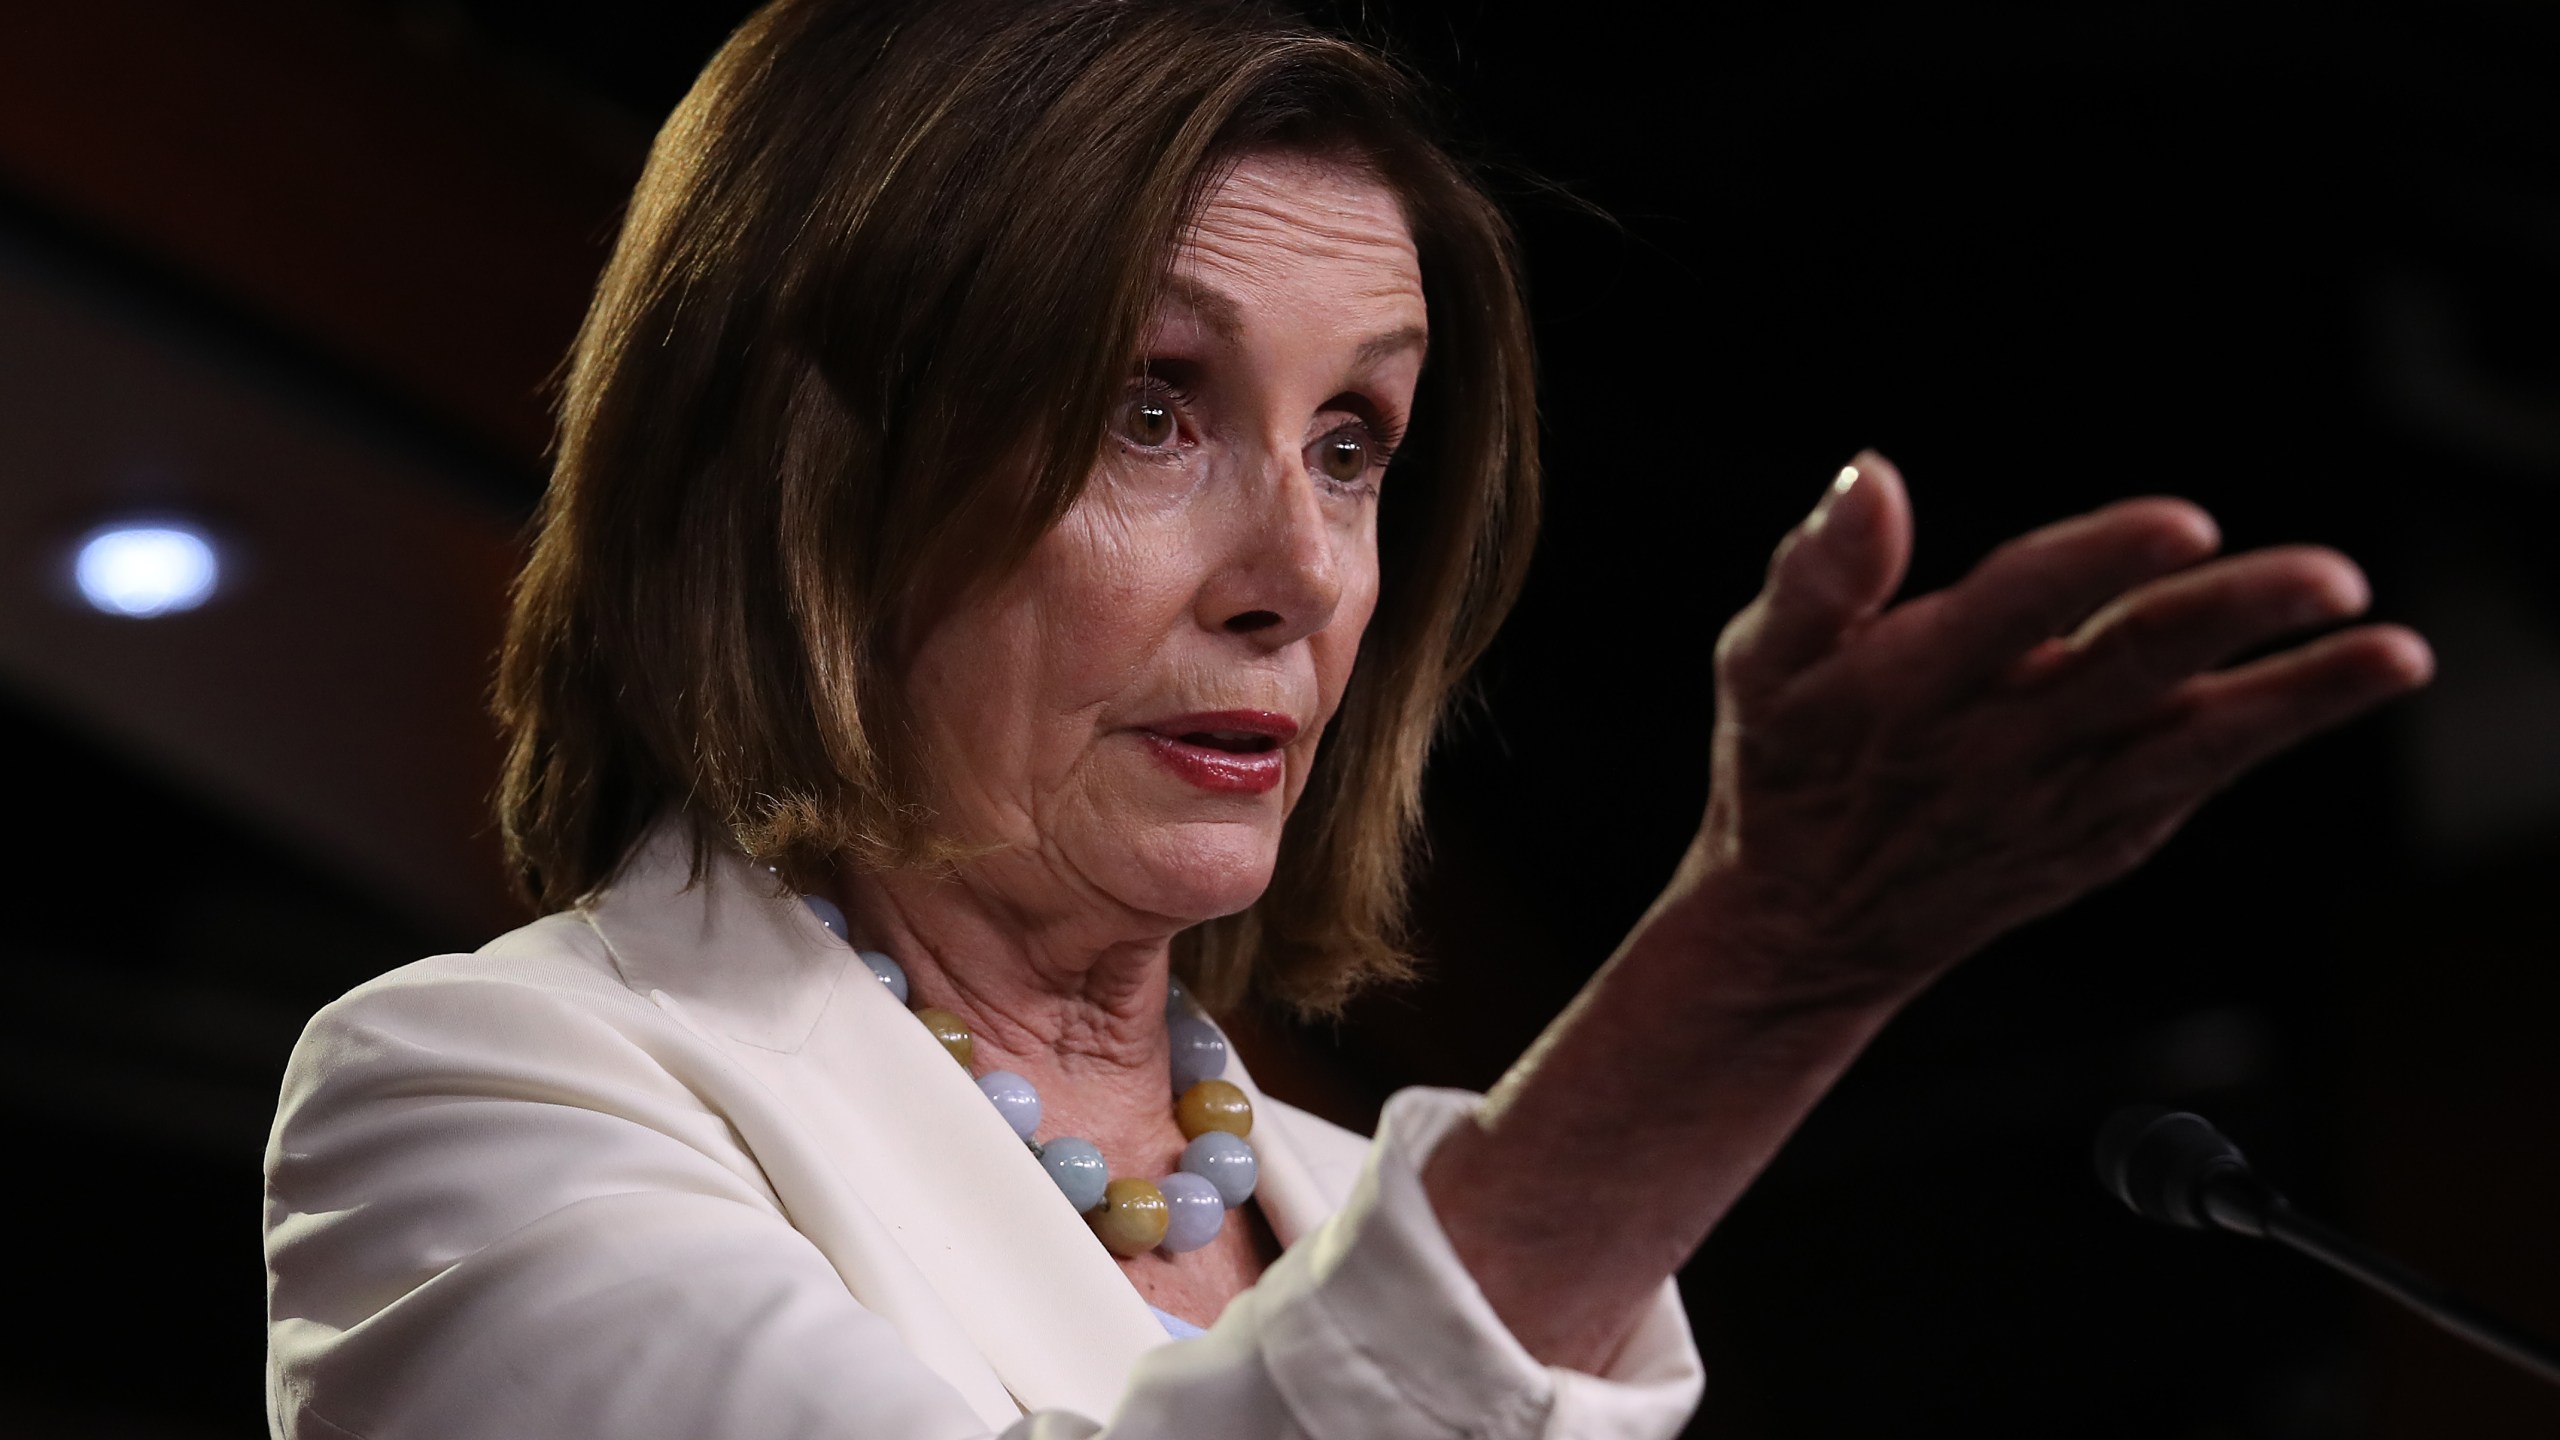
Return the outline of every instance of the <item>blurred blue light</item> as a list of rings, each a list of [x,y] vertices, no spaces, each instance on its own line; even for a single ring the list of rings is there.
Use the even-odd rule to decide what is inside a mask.
[[[220,560],[209,537],[180,521],[113,524],[89,533],[80,544],[73,570],[77,586],[86,602],[103,613],[138,618],[151,618],[195,609],[213,595],[219,580]]]

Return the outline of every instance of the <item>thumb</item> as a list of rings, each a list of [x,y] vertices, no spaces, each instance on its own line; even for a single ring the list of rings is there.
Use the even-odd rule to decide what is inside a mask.
[[[1897,468],[1877,451],[1865,450],[1841,470],[1813,512],[1781,542],[1771,560],[1764,589],[1727,632],[1718,652],[1725,679],[1746,691],[1773,685],[1829,654],[1847,633],[1880,612],[1903,582],[1911,549],[1911,518],[1907,492]]]

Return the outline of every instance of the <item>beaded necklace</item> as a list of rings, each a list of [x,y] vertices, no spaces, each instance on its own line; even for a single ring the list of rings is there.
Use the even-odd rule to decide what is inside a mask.
[[[1176,1122],[1187,1142],[1176,1171],[1152,1181],[1136,1176],[1112,1176],[1098,1147],[1079,1136],[1034,1140],[1042,1116],[1041,1101],[1033,1084],[1015,1072],[999,1070],[975,1077],[978,1086],[1111,1253],[1130,1259],[1154,1248],[1177,1254],[1203,1247],[1221,1231],[1226,1214],[1249,1200],[1258,1180],[1258,1160],[1248,1140],[1253,1118],[1250,1100],[1240,1087],[1222,1078],[1230,1048],[1221,1030],[1193,1004],[1178,982],[1170,982],[1165,1006]],[[911,1010],[963,1069],[974,1072],[974,1039],[962,1018],[946,1009],[923,1007]],[[902,1006],[910,1003],[909,981],[896,959],[877,951],[857,949],[856,955]],[[850,944],[844,912],[825,897],[805,894],[802,899],[827,931]]]

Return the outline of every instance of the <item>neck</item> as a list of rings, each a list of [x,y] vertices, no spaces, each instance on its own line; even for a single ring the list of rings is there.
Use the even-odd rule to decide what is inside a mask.
[[[957,876],[898,872],[852,875],[843,886],[853,943],[893,955],[907,971],[913,1005],[945,1008],[959,1015],[974,1035],[977,1074],[1009,1069],[1030,1079],[1044,1098],[1044,1135],[1077,1128],[1128,1133],[1169,1124],[1169,1083],[1165,1002],[1174,922],[1100,906],[1053,914],[1026,911],[965,870]]]

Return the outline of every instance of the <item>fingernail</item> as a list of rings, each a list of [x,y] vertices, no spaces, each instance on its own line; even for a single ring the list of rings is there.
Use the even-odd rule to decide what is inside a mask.
[[[1859,467],[1852,464],[1845,466],[1837,473],[1820,501],[1808,517],[1804,528],[1809,533],[1820,529],[1837,503],[1855,487],[1862,476]]]

